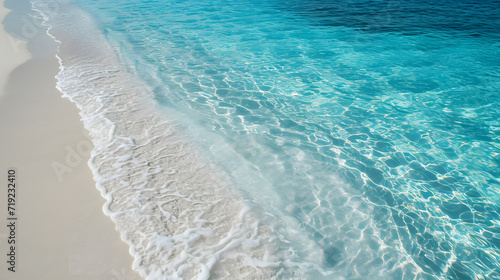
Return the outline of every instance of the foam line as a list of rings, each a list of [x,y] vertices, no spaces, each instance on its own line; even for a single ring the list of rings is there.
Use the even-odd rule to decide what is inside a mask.
[[[113,220],[122,238],[130,247],[130,252],[135,259],[133,266],[145,279],[227,279],[231,275],[238,275],[238,279],[275,279],[279,274],[284,265],[277,251],[281,241],[275,235],[271,218],[263,219],[254,208],[247,205],[229,184],[224,175],[203,158],[175,129],[176,124],[155,110],[150,91],[127,71],[101,33],[95,27],[90,16],[71,4],[54,1],[33,1],[33,9],[43,14],[44,24],[49,27],[49,35],[59,44],[57,57],[60,64],[60,71],[57,77],[57,88],[79,108],[82,121],[91,136],[94,147],[89,162],[97,187],[106,201],[102,211]],[[57,12],[53,13],[53,6],[58,6]]]

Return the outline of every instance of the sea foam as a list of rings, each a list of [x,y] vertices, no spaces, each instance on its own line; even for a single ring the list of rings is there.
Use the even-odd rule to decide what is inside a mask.
[[[136,258],[132,267],[147,279],[234,279],[272,279],[281,276],[295,277],[283,268],[295,265],[284,261],[284,255],[277,254],[277,249],[288,243],[284,236],[275,232],[276,219],[244,201],[240,194],[233,188],[223,172],[218,169],[182,136],[182,128],[157,110],[150,91],[127,70],[117,57],[116,52],[106,41],[93,22],[91,16],[71,4],[60,1],[33,1],[33,8],[43,16],[45,25],[49,27],[48,34],[59,43],[58,52],[60,71],[57,77],[57,88],[79,108],[82,120],[92,139],[93,147],[89,163],[99,190],[106,201],[103,210],[114,222],[123,239],[130,247],[130,253]]]
[[[309,279],[468,279],[499,278],[498,150],[499,88],[497,6],[491,1],[460,1],[451,6],[445,1],[353,1],[168,1],[164,0],[50,1],[36,0],[35,7],[43,13],[51,35],[60,42],[58,88],[80,108],[85,127],[89,130],[95,144],[90,164],[102,195],[108,199],[104,211],[113,219],[136,259],[134,266],[147,279],[239,279],[252,278]]]

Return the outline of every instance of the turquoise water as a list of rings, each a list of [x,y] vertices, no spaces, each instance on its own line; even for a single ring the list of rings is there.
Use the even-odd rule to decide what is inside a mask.
[[[277,218],[290,217],[300,226],[292,229],[319,248],[323,257],[317,264],[328,276],[312,271],[303,273],[307,279],[331,279],[332,275],[347,279],[500,279],[500,31],[500,1],[278,1],[195,1],[136,1],[103,1],[78,1],[78,5],[93,15],[101,30],[131,71],[149,86],[161,108],[178,117],[193,138],[219,166],[232,175],[232,180],[248,200]],[[302,242],[295,242],[295,260],[307,259],[312,253]]]

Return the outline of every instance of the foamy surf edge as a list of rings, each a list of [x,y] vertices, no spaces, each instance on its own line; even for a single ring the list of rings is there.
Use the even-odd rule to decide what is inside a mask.
[[[130,247],[130,252],[135,259],[133,267],[145,279],[257,279],[295,278],[287,268],[302,266],[279,254],[277,249],[289,243],[283,235],[277,233],[275,218],[246,203],[231,187],[222,173],[199,154],[194,147],[179,135],[176,123],[154,110],[155,105],[149,91],[128,72],[102,34],[94,27],[91,17],[67,1],[48,1],[34,0],[33,9],[42,15],[49,34],[59,44],[57,57],[61,69],[57,77],[57,89],[78,107],[84,126],[89,132],[94,146],[89,163],[97,187],[106,201],[102,211],[113,220],[122,238]]]

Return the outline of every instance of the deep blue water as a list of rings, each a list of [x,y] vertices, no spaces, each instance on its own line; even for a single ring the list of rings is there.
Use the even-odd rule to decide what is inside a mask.
[[[151,86],[160,105],[182,117],[195,136],[204,131],[213,136],[199,140],[217,164],[234,175],[233,180],[252,201],[276,215],[291,215],[300,225],[300,233],[323,249],[322,268],[349,279],[500,279],[500,7],[500,1],[281,1],[277,0],[207,1],[130,0],[126,1],[79,1],[79,5],[91,13],[130,69]],[[215,148],[217,137],[240,157],[230,158]],[[239,167],[245,165],[249,176],[242,176]],[[268,200],[276,194],[279,200]]]

